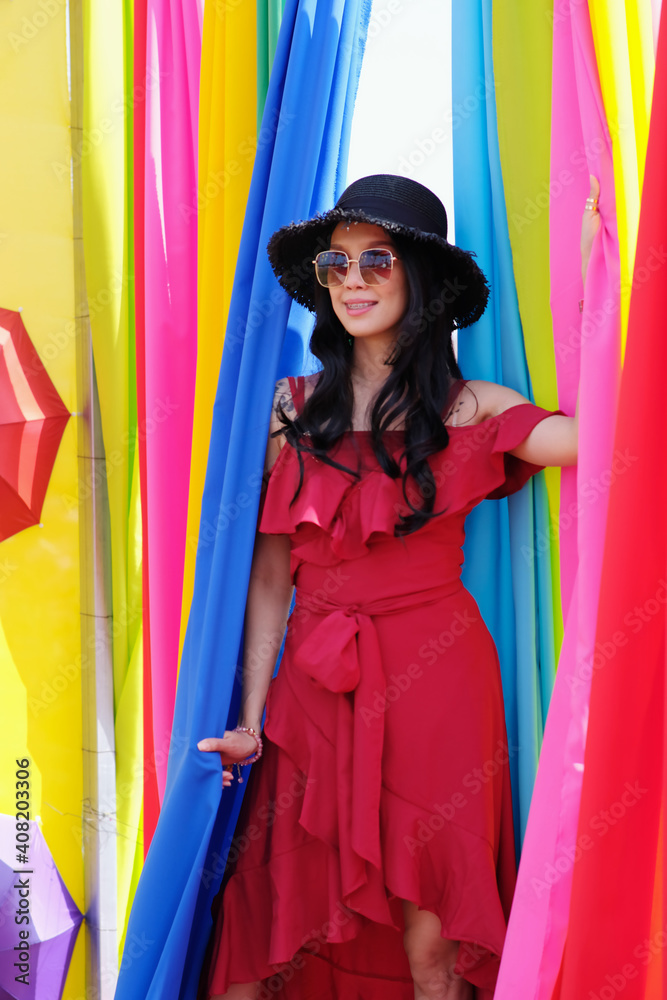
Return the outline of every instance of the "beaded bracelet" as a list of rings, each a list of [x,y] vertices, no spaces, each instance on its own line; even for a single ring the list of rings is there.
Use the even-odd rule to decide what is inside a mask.
[[[263,745],[262,740],[258,733],[253,728],[237,726],[233,731],[235,732],[248,733],[254,737],[257,744],[257,748],[254,754],[242,761],[236,762],[232,767],[236,766],[238,774],[238,782],[243,784],[243,779],[241,775],[240,767],[249,765],[260,759],[263,751]]]

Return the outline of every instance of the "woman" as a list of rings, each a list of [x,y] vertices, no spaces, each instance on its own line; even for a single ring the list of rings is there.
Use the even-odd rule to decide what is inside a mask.
[[[269,258],[280,281],[294,298],[317,312],[310,348],[324,366],[317,375],[277,383],[267,453],[268,483],[253,559],[246,617],[242,707],[238,730],[200,742],[200,750],[219,752],[224,765],[254,761],[262,752],[262,716],[267,702],[263,761],[255,768],[240,820],[236,867],[221,896],[206,996],[235,1000],[270,997],[363,1000],[486,1000],[493,992],[515,878],[508,748],[497,653],[476,604],[459,580],[465,516],[480,500],[512,493],[543,466],[574,464],[577,452],[577,419],[540,409],[512,389],[482,381],[463,381],[452,348],[451,331],[477,321],[487,304],[488,286],[472,255],[448,243],[446,213],[438,198],[414,180],[377,174],[352,183],[329,214],[278,230],[269,243]],[[582,265],[585,270],[595,229],[593,196],[582,232]],[[296,594],[280,670],[270,683],[295,584]]]

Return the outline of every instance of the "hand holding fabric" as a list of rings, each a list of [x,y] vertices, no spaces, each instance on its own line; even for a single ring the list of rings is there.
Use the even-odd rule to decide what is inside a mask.
[[[251,734],[233,731],[225,731],[223,737],[205,738],[197,744],[198,749],[205,752],[219,752],[223,766],[240,762],[253,755],[257,749],[257,742]]]
[[[585,285],[587,271],[594,240],[601,227],[600,213],[596,204],[593,210],[585,208],[583,212],[581,235],[581,246],[582,278]],[[590,175],[591,184],[589,198],[598,201],[600,193],[600,185],[595,175]]]

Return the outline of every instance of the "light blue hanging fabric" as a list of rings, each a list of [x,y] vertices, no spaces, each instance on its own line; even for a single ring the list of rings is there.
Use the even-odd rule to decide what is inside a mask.
[[[483,502],[467,519],[463,581],[475,598],[497,645],[501,666],[509,744],[517,850],[523,839],[555,670],[549,546],[539,545],[538,539],[548,537],[548,511],[545,479],[542,472],[508,500]],[[486,313],[472,329],[459,332],[459,362],[464,377],[503,383],[533,400],[515,288],[498,143],[492,55],[492,0],[470,0],[452,5],[453,101],[456,126],[453,137],[456,244],[476,252],[479,264],[491,283],[491,296]]]
[[[209,908],[219,885],[245,787],[236,785],[221,794],[221,767],[218,755],[198,751],[196,742],[235,725],[238,702],[243,622],[273,388],[277,377],[306,370],[311,364],[307,347],[313,319],[280,289],[267,260],[266,245],[271,234],[282,225],[330,208],[344,187],[352,113],[370,13],[369,0],[288,0],[285,6],[263,117],[272,138],[257,150],[233,290],[215,408],[203,502],[193,598],[179,676],[167,786],[161,814],[139,884],[129,923],[116,1000],[194,1000],[212,922]]]

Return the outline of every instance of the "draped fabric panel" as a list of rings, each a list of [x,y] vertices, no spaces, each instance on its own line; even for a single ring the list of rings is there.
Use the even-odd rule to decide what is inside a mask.
[[[561,561],[566,615],[565,632],[554,693],[546,729],[515,898],[497,990],[498,998],[513,997],[518,987],[536,997],[550,997],[558,975],[566,932],[577,827],[592,662],[597,653],[595,632],[609,482],[615,466],[612,450],[621,354],[620,272],[614,201],[615,183],[611,148],[600,90],[588,10],[572,5],[567,16],[554,17],[552,148],[552,182],[575,154],[587,163],[551,210],[552,307],[561,406],[572,412],[578,384],[580,395],[580,442],[576,481],[572,472],[563,475],[561,510],[573,512],[577,541],[563,547]],[[581,295],[578,249],[582,205],[589,189],[588,172],[600,178],[602,231],[594,246],[587,277],[584,311],[580,318],[576,304]]]
[[[272,388],[283,364],[292,372],[302,367],[306,352],[299,320],[286,331],[291,303],[277,285],[264,251],[269,236],[279,225],[329,206],[344,185],[346,167],[339,150],[345,150],[369,12],[365,3],[306,1],[286,5],[263,120],[270,130],[264,146],[258,146],[230,308],[211,438],[211,455],[204,489],[194,594],[180,669],[166,791],[160,818],[143,871],[128,930],[152,941],[140,962],[120,971],[117,1000],[194,997],[210,925],[210,903],[219,881],[244,786],[225,793],[221,803],[220,758],[197,751],[198,739],[223,730],[235,713],[234,686],[239,661],[243,615],[253,543]],[[304,88],[304,78],[316,81],[315,88]]]
[[[137,264],[143,268],[144,306],[145,407],[146,501],[143,517],[149,584],[147,611],[150,621],[153,748],[148,759],[154,761],[159,799],[164,795],[177,673],[195,382],[197,305],[197,158],[202,4],[148,0],[146,27],[146,87],[144,211],[144,259]]]
[[[257,130],[260,130],[270,75],[279,33],[285,0],[256,0],[256,89],[257,99],[256,103],[257,125]]]
[[[204,17],[201,68],[199,134],[199,177],[196,207],[190,206],[186,214],[189,226],[198,225],[198,299],[197,362],[194,409],[180,642],[181,652],[192,598],[201,506],[208,454],[214,403],[236,263],[257,142],[255,121],[257,100],[256,69],[256,12],[253,4],[247,2],[235,9],[233,17],[221,18],[213,5],[206,6]]]
[[[146,427],[145,293],[144,268],[144,238],[146,106],[145,96],[147,84],[146,61],[147,0],[134,0],[133,73],[133,95],[137,87],[144,98],[133,105],[133,257],[135,264],[134,286],[135,300],[135,356],[137,411],[138,427]],[[150,617],[146,610],[150,607],[150,593],[147,552],[148,541],[145,535],[142,539],[143,672],[142,687],[142,732],[143,760],[150,760],[153,752],[152,668],[150,638]],[[143,768],[143,829],[142,858],[145,856],[159,814],[160,802],[155,768]],[[139,435],[137,447],[140,473],[140,499],[142,515],[147,508],[146,436]]]
[[[90,320],[106,470],[97,488],[95,546],[109,548],[91,594],[79,589],[79,523],[92,481],[76,478],[76,423],[67,426],[44,502],[41,525],[4,540],[0,552],[0,658],[8,717],[2,733],[4,767],[24,751],[32,760],[33,801],[59,870],[82,911],[92,863],[81,851],[83,823],[116,815],[117,913],[104,910],[101,933],[125,948],[118,1000],[194,1000],[211,923],[210,914],[245,787],[221,791],[219,760],[196,750],[196,741],[236,723],[243,619],[272,389],[277,377],[314,370],[307,345],[313,317],[280,292],[265,255],[266,240],[279,225],[329,207],[345,185],[350,128],[370,8],[369,0],[210,0],[130,0],[108,5],[83,0],[84,119],[81,150],[76,112],[78,5],[32,0],[1,8],[0,114],[9,138],[1,169],[0,307],[18,309],[50,376],[70,410],[76,407],[76,330]],[[484,320],[458,336],[463,375],[505,383],[544,406],[573,413],[581,385],[579,468],[541,474],[517,497],[482,505],[469,517],[464,580],[477,599],[499,648],[506,703],[517,847],[526,839],[496,998],[659,997],[667,985],[664,951],[665,652],[666,552],[663,417],[659,406],[666,358],[658,323],[664,246],[667,27],[662,30],[653,103],[653,70],[661,0],[469,0],[452,7],[453,107],[465,110],[452,128],[457,243],[476,252],[493,288]],[[108,628],[112,647],[116,800],[88,802],[82,763],[82,669],[99,665],[81,646],[80,614]],[[600,177],[602,226],[583,290],[579,270],[579,230],[589,171]],[[83,996],[86,940],[96,949],[95,899],[89,912],[91,934],[77,942],[65,995]],[[72,274],[84,285],[72,247],[83,240],[87,301],[74,303]],[[102,460],[80,454],[79,467],[101,468]],[[599,818],[609,810],[621,820],[605,829]],[[108,583],[112,607],[97,607]]]
[[[78,416],[68,420],[49,478],[39,523],[0,541],[0,813],[11,816],[12,843],[16,844],[17,760],[29,759],[30,819],[40,818],[41,829],[57,869],[80,911],[85,910],[81,804],[84,794],[81,670],[83,656],[80,613],[87,600],[81,589],[79,533],[86,483],[79,483]],[[56,391],[72,414],[78,410],[76,319],[81,310],[76,298],[74,239],[81,219],[73,211],[70,167],[73,129],[80,125],[68,91],[67,12],[64,4],[53,4],[48,17],[38,4],[0,4],[0,122],[4,149],[0,164],[0,308],[20,313],[28,335]],[[3,981],[26,993],[31,988],[14,982],[14,945],[20,944],[14,916],[18,901],[11,872],[2,876],[5,890],[0,921],[9,951],[3,953]],[[70,961],[56,970],[53,979],[64,984],[65,997],[85,995],[86,940],[81,932]],[[31,912],[46,904],[48,879],[39,871],[29,879]],[[39,983],[37,958],[31,962],[31,985]],[[31,367],[26,368],[23,386],[31,395]],[[11,853],[3,859],[15,868],[23,867]],[[8,402],[5,380],[4,408]]]
[[[635,458],[632,468],[611,485],[597,631],[598,646],[604,658],[596,666],[591,683],[590,713],[578,829],[578,843],[585,847],[574,873],[561,988],[554,996],[564,997],[612,988],[632,1000],[666,995],[667,971],[664,955],[663,831],[665,796],[665,708],[667,573],[667,472],[661,459],[667,448],[667,438],[662,401],[667,349],[660,319],[664,292],[658,264],[655,260],[649,277],[635,283],[630,304],[628,339],[621,386],[614,451]],[[667,15],[663,12],[636,259],[635,277],[661,244],[667,224]],[[651,544],[646,544],[646,524],[651,530]]]
[[[547,496],[541,477],[509,501],[484,503],[467,517],[463,581],[475,597],[497,645],[502,671],[514,798],[515,830],[518,848],[527,818],[545,716],[555,668],[552,621],[552,598],[549,566],[550,548],[538,545],[537,527],[548,520]],[[460,366],[465,378],[479,378],[507,384],[531,399],[532,391],[526,361],[515,286],[499,152],[495,102],[478,102],[477,108],[454,133],[454,182],[457,244],[474,249],[492,287],[489,309],[472,330],[462,330],[458,336]],[[481,79],[493,79],[492,4],[481,1],[453,7],[452,52],[453,104],[464,107]],[[495,553],[493,569],[489,564],[489,552]]]
[[[544,407],[558,409],[558,401],[552,320],[550,308],[549,235],[549,202],[560,198],[565,186],[571,182],[572,163],[567,177],[550,179],[551,104],[551,71],[554,7],[554,0],[494,0],[492,6],[493,28],[493,93],[497,110],[498,137],[512,258],[526,357],[535,398]],[[559,564],[559,537],[564,527],[558,520],[560,497],[560,470],[549,468],[542,474],[549,500],[548,508],[537,504],[535,528],[538,554],[550,549],[550,558],[536,559],[535,570],[543,588],[552,586],[553,628],[546,627],[547,613],[539,615],[546,628],[539,633],[545,643],[553,630],[554,658],[560,648],[563,630]],[[553,675],[545,664],[542,698],[546,706],[553,683]],[[551,662],[551,654],[547,653],[546,665]]]
[[[602,97],[605,109],[608,132],[611,137],[618,195],[616,206],[621,268],[621,311],[622,351],[625,344],[643,176],[654,70],[652,20],[652,12],[649,0],[621,3],[610,0],[589,0],[590,16]]]
[[[83,236],[89,312],[107,470],[106,485],[109,500],[113,621],[112,625],[117,797],[118,926],[122,937],[142,846],[141,814],[143,757],[141,732],[142,678],[141,531],[139,501],[136,394],[134,371],[134,305],[130,247],[132,243],[131,126],[129,122],[137,94],[127,92],[126,49],[131,37],[131,4],[104,6],[84,0],[84,137],[91,137],[81,164],[83,192]]]

